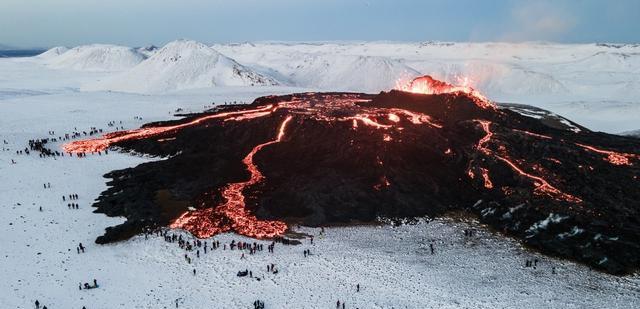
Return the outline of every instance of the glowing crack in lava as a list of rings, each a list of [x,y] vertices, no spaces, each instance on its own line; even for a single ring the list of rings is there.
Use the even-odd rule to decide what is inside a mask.
[[[226,201],[224,204],[215,207],[186,212],[172,223],[169,227],[183,229],[189,231],[195,236],[201,238],[207,238],[222,232],[233,231],[239,234],[256,238],[270,238],[281,235],[286,231],[287,227],[286,223],[279,221],[273,221],[259,220],[245,208],[245,197],[243,193],[245,188],[262,181],[264,177],[253,161],[254,155],[268,145],[281,142],[285,135],[286,127],[293,117],[289,115],[280,125],[276,139],[255,146],[247,156],[242,161],[246,166],[251,175],[248,181],[230,184],[223,190],[222,195]]]
[[[76,141],[63,145],[63,150],[68,153],[86,153],[103,151],[114,144],[123,141],[141,139],[152,137],[196,125],[208,120],[229,117],[234,117],[234,120],[240,120],[266,116],[278,109],[272,105],[267,105],[259,108],[246,110],[219,113],[200,117],[188,122],[176,125],[142,128],[131,130],[108,133],[99,138]]]
[[[490,128],[492,122],[484,120],[477,120],[480,124],[485,133],[484,137],[480,139],[476,147],[478,150],[487,155],[492,156],[505,163],[514,171],[522,177],[526,178],[533,182],[534,186],[534,192],[543,193],[558,199],[574,203],[579,203],[583,201],[581,199],[570,194],[564,192],[555,187],[542,177],[536,176],[526,172],[506,156],[500,155],[489,148],[486,145],[494,135]],[[487,169],[481,168],[485,186],[488,190],[494,187],[490,180]],[[472,171],[468,171],[469,177],[474,178],[474,175]]]
[[[624,165],[631,166],[632,164],[630,161],[631,158],[635,158],[637,155],[627,153],[623,153],[605,150],[600,149],[595,147],[577,143],[575,144],[587,150],[601,154],[607,155],[603,159],[609,162],[614,165]]]
[[[395,109],[396,112],[403,114],[409,117],[409,121],[414,124],[427,124],[434,127],[438,128],[442,128],[443,126],[434,122],[430,116],[423,114],[401,109]]]
[[[396,81],[396,89],[407,92],[423,94],[440,94],[463,93],[473,98],[476,104],[481,107],[486,109],[490,108],[495,109],[496,105],[478,91],[468,85],[468,78],[463,78],[463,85],[454,85],[435,79],[428,75],[415,78],[408,83],[400,81]]]
[[[355,121],[359,120],[360,121],[364,124],[378,129],[387,129],[392,127],[392,125],[388,125],[382,124],[370,118],[370,116],[366,115],[357,115],[352,118]],[[357,123],[356,125],[353,127],[357,127]]]

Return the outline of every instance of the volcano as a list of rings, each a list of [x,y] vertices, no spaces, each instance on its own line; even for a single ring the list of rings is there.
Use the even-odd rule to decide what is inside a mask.
[[[396,90],[376,94],[348,93],[302,93],[258,98],[251,105],[227,106],[202,113],[186,115],[180,120],[147,124],[140,129],[110,133],[99,138],[74,142],[63,146],[67,153],[99,152],[111,147],[164,158],[131,168],[107,173],[109,187],[95,202],[98,212],[128,218],[124,224],[109,228],[95,242],[105,243],[126,239],[146,229],[166,226],[184,229],[203,239],[228,230],[258,239],[284,236],[291,223],[315,226],[355,223],[370,223],[428,216],[439,216],[461,211],[477,215],[482,222],[545,253],[575,260],[610,273],[623,274],[637,270],[640,263],[640,192],[639,188],[640,140],[633,138],[594,132],[561,118],[529,117],[512,107],[497,105],[469,87],[452,85],[424,76]]]

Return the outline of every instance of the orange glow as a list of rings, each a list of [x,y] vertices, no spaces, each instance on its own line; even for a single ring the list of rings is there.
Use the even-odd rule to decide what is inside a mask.
[[[612,151],[603,150],[595,147],[577,143],[575,144],[587,150],[606,155],[603,159],[609,162],[614,165],[626,165],[631,166],[632,164],[630,161],[631,158],[637,157],[637,155],[626,153],[620,153]]]
[[[521,175],[533,181],[536,190],[558,198],[564,200],[571,202],[578,203],[582,201],[581,199],[561,191],[550,184],[546,180],[542,178],[528,173],[519,168],[519,167],[509,160],[503,157],[496,155],[496,157],[507,164],[515,171]]]
[[[63,145],[63,151],[70,153],[86,153],[103,151],[115,143],[128,140],[133,140],[142,139],[155,136],[180,129],[198,124],[208,120],[250,114],[252,119],[259,116],[265,116],[275,111],[272,104],[266,106],[254,109],[230,112],[226,112],[200,117],[188,122],[176,125],[155,127],[140,128],[138,129],[108,133],[99,138],[71,142]],[[257,112],[265,112],[262,114],[256,115]]]
[[[280,126],[278,132],[276,139],[255,146],[243,161],[251,175],[248,181],[230,184],[223,190],[222,194],[226,201],[225,203],[216,207],[187,212],[175,220],[170,226],[172,228],[179,228],[187,230],[197,237],[202,238],[207,238],[219,233],[231,230],[239,234],[256,238],[270,238],[281,235],[286,231],[287,227],[286,223],[279,221],[273,221],[259,220],[246,209],[245,198],[243,192],[245,188],[262,181],[264,177],[253,161],[255,154],[265,147],[272,144],[281,142],[285,135],[286,126],[291,120],[293,116],[287,116]]]
[[[534,185],[534,192],[544,193],[555,198],[575,203],[583,202],[580,198],[574,196],[563,192],[552,185],[542,177],[536,176],[526,172],[519,167],[508,158],[495,153],[485,145],[493,138],[493,133],[490,129],[491,121],[477,120],[481,125],[486,134],[483,138],[481,138],[477,145],[477,149],[486,154],[494,157],[507,164],[514,171],[522,177],[528,178]],[[485,188],[487,184],[488,172],[485,180]],[[469,170],[469,175],[473,178],[473,173]]]
[[[241,115],[236,117],[232,117],[224,119],[224,121],[239,121],[267,116],[273,112],[273,110],[271,111],[266,111],[256,112],[244,114]]]
[[[380,179],[380,182],[374,185],[373,187],[376,191],[380,191],[383,188],[389,187],[391,184],[387,178],[387,177],[383,175]]]
[[[468,85],[468,78],[463,78],[463,85],[452,85],[442,81],[437,80],[427,75],[416,78],[407,83],[399,81],[396,82],[396,89],[407,92],[433,95],[431,94],[463,93],[475,99],[475,103],[482,108],[490,108],[494,109],[497,107],[491,101],[479,92]]]
[[[354,120],[358,120],[365,124],[365,125],[374,127],[378,129],[387,129],[392,127],[391,125],[387,125],[381,124],[373,120],[367,115],[364,115],[360,114],[353,117]]]
[[[539,134],[524,130],[513,129],[513,131],[519,132],[527,135],[543,139],[552,139],[552,137],[545,135]]]
[[[434,127],[438,128],[442,128],[442,125],[435,123],[430,116],[424,114],[412,112],[407,110],[401,109],[394,109],[395,112],[403,114],[409,117],[409,121],[414,124],[427,124]]]
[[[478,120],[486,134],[483,138],[480,139],[476,147],[478,149],[486,153],[489,153],[489,149],[484,146],[491,138],[493,136],[493,132],[490,129],[491,122],[490,121],[486,121]]]
[[[488,169],[482,168],[481,169],[484,182],[484,187],[488,189],[492,189],[493,187],[493,185],[489,177]]]
[[[557,164],[562,164],[562,162],[557,159],[553,158],[545,158],[548,160]]]

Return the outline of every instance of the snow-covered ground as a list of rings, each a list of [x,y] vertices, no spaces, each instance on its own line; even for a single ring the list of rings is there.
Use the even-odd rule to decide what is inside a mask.
[[[159,48],[151,47],[141,48],[96,44],[72,48],[56,47],[39,57],[17,60],[2,60],[0,68],[0,99],[18,95],[34,95],[51,90],[42,88],[34,80],[66,86],[75,91],[117,91],[142,94],[163,94],[203,88],[216,88],[222,86],[280,85],[322,91],[359,91],[375,93],[392,88],[400,81],[424,74],[456,84],[465,83],[478,89],[497,102],[528,104],[550,110],[594,130],[617,133],[640,129],[640,45],[521,43],[448,43],[436,42],[416,43],[366,42],[291,43],[273,42],[205,45],[194,41],[178,40]],[[21,89],[13,85],[17,82],[25,85],[23,81],[34,81]]]
[[[91,203],[106,186],[103,174],[153,159],[112,152],[107,156],[91,156],[81,159],[69,157],[42,159],[35,155],[16,155],[16,150],[24,149],[28,139],[47,137],[50,130],[57,134],[96,127],[109,130],[108,121],[130,129],[146,122],[169,119],[177,108],[199,112],[215,102],[247,102],[260,95],[316,90],[380,87],[390,78],[407,72],[432,73],[441,69],[446,78],[479,58],[478,71],[520,78],[520,82],[492,77],[479,85],[498,99],[544,107],[594,129],[615,132],[639,129],[640,110],[637,97],[640,70],[634,46],[617,48],[586,45],[495,46],[488,44],[470,46],[466,52],[462,46],[378,43],[360,44],[270,44],[214,45],[212,48],[258,74],[272,77],[283,86],[182,88],[144,94],[82,90],[92,85],[138,68],[153,57],[153,50],[143,55],[139,50],[107,46],[109,57],[96,56],[96,44],[87,52],[78,52],[80,65],[52,60],[65,55],[64,48],[40,58],[0,59],[0,244],[0,308],[32,308],[36,299],[49,308],[175,308],[176,298],[180,308],[251,308],[254,300],[263,300],[268,308],[335,308],[336,300],[346,301],[346,308],[558,308],[631,308],[640,306],[640,276],[617,277],[596,272],[582,266],[532,253],[513,241],[492,233],[475,223],[440,220],[395,228],[364,226],[327,229],[323,237],[318,229],[300,228],[295,229],[316,236],[313,245],[307,239],[299,246],[276,245],[275,253],[259,252],[242,260],[238,251],[218,250],[196,258],[194,252],[187,253],[195,262],[186,264],[183,249],[156,236],[102,246],[92,243],[105,229],[123,220],[92,213]],[[68,209],[62,195],[79,194],[79,210]],[[78,291],[78,284],[96,279],[101,288]],[[263,280],[236,277],[236,272],[246,269]],[[222,243],[244,238],[229,234],[215,237]],[[503,89],[504,85],[528,83],[525,90]],[[524,267],[526,260],[539,259],[537,269]],[[266,264],[275,263],[279,274],[266,273]],[[339,74],[338,82],[313,74]],[[79,241],[88,248],[85,254],[75,253]],[[463,229],[477,229],[474,237],[464,237]],[[137,53],[148,59],[136,64]],[[203,71],[175,69],[183,74]],[[312,256],[304,258],[304,249],[311,249]],[[430,243],[434,243],[435,255],[430,255]],[[610,52],[587,57],[608,48]],[[43,189],[43,183],[51,183],[51,189]],[[614,53],[627,53],[632,56],[618,56]]]

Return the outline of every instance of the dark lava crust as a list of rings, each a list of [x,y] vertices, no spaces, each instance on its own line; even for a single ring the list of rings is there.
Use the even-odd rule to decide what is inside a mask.
[[[306,102],[290,108],[281,108],[267,116],[239,121],[213,120],[151,138],[120,142],[115,145],[125,150],[165,157],[161,160],[106,174],[110,187],[95,202],[98,212],[128,218],[124,224],[110,228],[96,242],[105,243],[126,239],[146,228],[166,226],[189,208],[205,202],[212,207],[221,202],[220,190],[228,183],[245,181],[249,176],[241,159],[256,145],[273,139],[279,125],[287,115],[294,115],[283,141],[266,147],[255,155],[254,161],[265,177],[264,181],[245,190],[248,205],[260,219],[275,219],[312,226],[375,221],[380,218],[399,218],[440,215],[453,210],[466,210],[477,214],[481,221],[546,253],[576,260],[610,273],[623,274],[637,270],[640,263],[640,211],[639,167],[640,140],[595,132],[577,126],[578,132],[534,118],[527,117],[505,108],[481,108],[472,97],[461,94],[424,95],[393,91],[376,95],[330,93],[300,94],[259,98],[244,109],[294,100]],[[387,113],[398,113],[398,109],[428,115],[435,125],[411,123],[404,115],[398,123],[386,118]],[[550,193],[539,189],[535,179],[522,175],[498,156],[507,159],[527,174],[542,178],[561,193]],[[628,154],[629,165],[612,163],[606,154],[590,150],[580,145],[589,145],[597,149]],[[347,118],[361,112],[380,124],[393,126],[389,128],[376,128]],[[344,95],[363,100],[343,108],[327,107]],[[488,135],[481,121],[487,122],[492,136],[481,146],[480,141]],[[199,116],[193,115],[177,122],[167,122],[162,125],[180,123]],[[483,169],[491,183],[489,187],[482,177]]]

